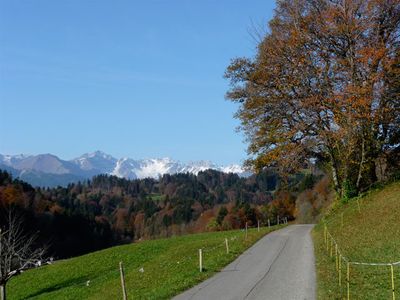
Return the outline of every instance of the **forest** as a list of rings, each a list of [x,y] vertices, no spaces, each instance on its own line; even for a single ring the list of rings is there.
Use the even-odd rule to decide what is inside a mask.
[[[249,226],[256,225],[259,220],[263,225],[270,219],[275,221],[277,217],[294,219],[296,211],[296,196],[301,191],[312,188],[316,182],[323,175],[310,172],[299,173],[288,181],[282,181],[274,170],[265,170],[259,174],[244,178],[232,173],[228,174],[213,170],[206,170],[197,175],[189,174],[164,175],[158,180],[152,179],[130,180],[107,175],[94,176],[90,181],[74,183],[66,187],[48,188],[36,188],[18,179],[13,179],[11,175],[4,171],[0,171],[0,206],[2,214],[10,210],[22,217],[25,229],[38,235],[37,243],[48,246],[48,254],[58,258],[71,257],[114,245],[153,238],[207,231],[236,229],[242,228],[247,221]],[[285,186],[286,191],[282,191],[281,186]],[[330,193],[326,186],[326,195]]]

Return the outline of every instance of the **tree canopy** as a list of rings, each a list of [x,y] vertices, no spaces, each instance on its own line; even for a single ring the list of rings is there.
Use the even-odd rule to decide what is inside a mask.
[[[228,99],[240,105],[236,115],[247,138],[249,158],[247,164],[257,170],[270,166],[276,166],[283,174],[298,171],[309,159],[323,162],[329,167],[335,188],[342,196],[351,189],[357,192],[369,186],[388,172],[377,172],[379,168],[387,171],[390,159],[399,152],[400,136],[399,43],[400,1],[393,0],[278,0],[274,16],[269,25],[269,30],[259,43],[255,58],[234,58],[224,75],[230,80],[231,87],[227,94]]]

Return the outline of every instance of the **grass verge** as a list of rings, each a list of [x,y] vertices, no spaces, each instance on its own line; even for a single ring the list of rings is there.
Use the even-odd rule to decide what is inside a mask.
[[[351,199],[348,204],[339,205],[332,210],[325,220],[329,231],[336,241],[341,252],[350,262],[391,263],[400,261],[400,182],[396,182],[378,190],[372,191],[358,199]],[[324,240],[324,226],[322,222],[314,228],[313,234],[316,258],[316,263],[318,282],[318,299],[347,299],[347,265],[343,263],[341,274],[342,283],[339,287],[339,273],[336,267],[335,251],[333,247],[332,258],[326,248]],[[350,264],[349,289],[350,299],[393,299],[391,271],[390,266],[367,266]],[[395,265],[394,270],[395,296],[400,299],[400,265]]]
[[[204,280],[220,270],[263,236],[268,233],[284,226],[280,225],[269,228],[250,229],[246,240],[242,230],[196,234],[148,241],[115,247],[66,260],[57,262],[51,265],[28,271],[12,279],[7,286],[8,299],[120,299],[122,294],[118,264],[121,260],[124,264],[127,293],[129,299],[166,299],[179,293]],[[205,270],[199,273],[198,258],[198,251],[201,247],[203,251],[203,265]],[[226,254],[225,237],[229,242],[229,254]]]

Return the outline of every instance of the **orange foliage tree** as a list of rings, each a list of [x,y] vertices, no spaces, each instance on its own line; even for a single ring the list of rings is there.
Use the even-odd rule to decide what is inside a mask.
[[[225,74],[232,84],[226,98],[240,104],[236,117],[241,120],[241,127],[249,143],[247,164],[259,171],[267,166],[275,166],[283,174],[297,172],[310,158],[324,161],[330,170],[335,189],[343,196],[351,186],[357,193],[376,181],[376,164],[382,157],[398,150],[400,142],[399,47],[400,0],[283,0],[278,2],[274,17],[269,24],[269,33],[259,42],[257,54],[254,59],[244,58],[234,59]]]

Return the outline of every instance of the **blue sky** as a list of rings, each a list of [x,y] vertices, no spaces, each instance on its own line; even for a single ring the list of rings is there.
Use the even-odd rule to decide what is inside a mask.
[[[256,43],[249,34],[252,24],[265,27],[273,12],[274,1],[264,0],[243,1],[233,0],[105,1],[1,0],[0,8],[0,154],[27,154],[53,153],[67,160],[98,149],[118,157],[128,156],[133,158],[168,157],[184,161],[197,160],[210,160],[219,164],[241,163],[246,157],[246,146],[243,142],[243,136],[235,131],[238,124],[233,115],[237,107],[223,98],[229,85],[222,75],[233,57],[254,55]]]

